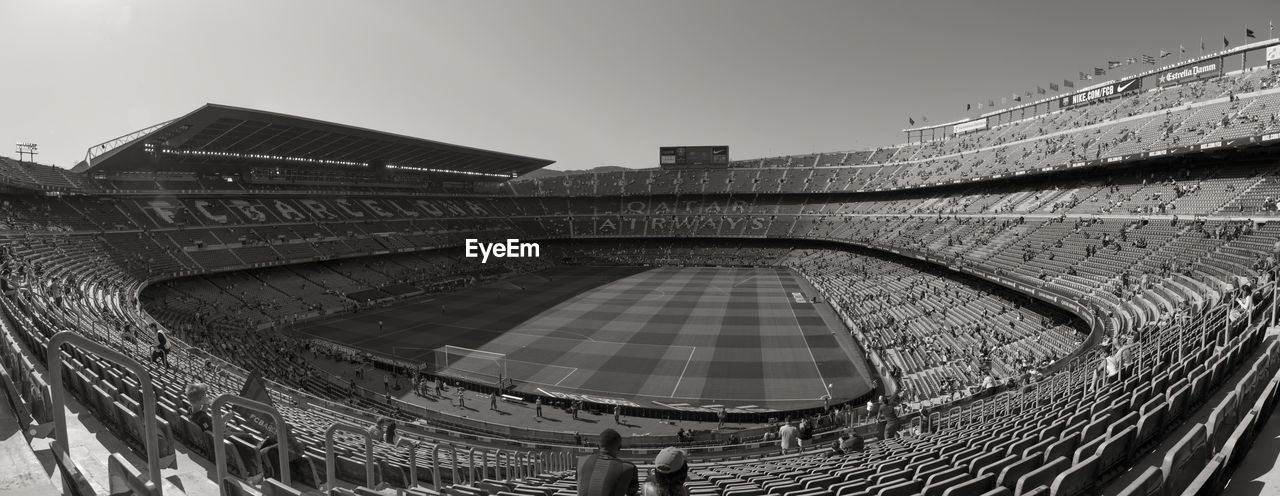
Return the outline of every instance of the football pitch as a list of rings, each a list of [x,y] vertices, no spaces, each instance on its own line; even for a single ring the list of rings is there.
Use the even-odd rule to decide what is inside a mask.
[[[626,400],[642,406],[695,406],[724,405],[731,408],[784,409],[818,405],[829,394],[837,401],[857,397],[871,390],[870,380],[858,372],[848,351],[837,342],[835,332],[847,333],[840,323],[824,319],[810,299],[814,295],[786,268],[601,267],[561,267],[447,295],[401,302],[387,307],[310,323],[300,332],[394,358],[416,362],[435,362],[443,356],[434,350],[446,345],[481,351],[473,354],[450,355],[444,374],[477,379],[495,376],[500,366],[519,391]]]

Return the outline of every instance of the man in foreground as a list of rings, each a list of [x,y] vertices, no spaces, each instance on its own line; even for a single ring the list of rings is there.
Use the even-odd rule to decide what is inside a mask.
[[[578,463],[577,479],[579,496],[639,496],[638,470],[634,464],[618,458],[622,442],[621,434],[612,429],[606,429],[601,432],[599,440],[600,451],[594,454],[581,457]]]

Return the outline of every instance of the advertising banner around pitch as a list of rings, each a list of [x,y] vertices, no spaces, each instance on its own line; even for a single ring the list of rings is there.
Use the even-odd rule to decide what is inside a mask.
[[[1085,104],[1103,101],[1107,100],[1137,91],[1141,88],[1140,79],[1132,79],[1124,81],[1111,83],[1101,86],[1089,89],[1083,90],[1061,98],[1059,103],[1061,108],[1069,108]]]
[[[1185,66],[1166,71],[1158,76],[1157,80],[1157,84],[1161,86],[1169,86],[1206,78],[1216,77],[1222,74],[1222,66],[1220,58],[1214,60]]]
[[[988,120],[984,118],[953,125],[953,132],[956,134],[961,134],[981,130],[987,129],[988,125]]]

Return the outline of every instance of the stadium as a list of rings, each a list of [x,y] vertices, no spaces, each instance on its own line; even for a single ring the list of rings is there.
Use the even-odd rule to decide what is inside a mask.
[[[70,168],[40,163],[37,143],[19,142],[15,157],[0,157],[0,355],[4,466],[0,494],[449,495],[573,495],[619,494],[899,496],[1277,494],[1275,405],[1280,385],[1280,167],[1280,39],[1256,26],[1219,49],[1142,54],[996,102],[984,98],[943,124],[911,117],[896,144],[777,156],[739,156],[730,145],[653,144],[653,163],[566,170],[511,147],[472,146],[232,102],[206,103],[152,122],[115,114]]]

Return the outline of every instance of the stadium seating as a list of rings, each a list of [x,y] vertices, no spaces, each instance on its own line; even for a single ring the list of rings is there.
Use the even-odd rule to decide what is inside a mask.
[[[271,331],[284,324],[423,294],[447,292],[559,264],[780,266],[792,269],[822,292],[886,381],[883,391],[907,399],[883,421],[871,413],[854,419],[869,438],[865,451],[837,455],[820,448],[778,457],[763,441],[727,448],[696,443],[691,494],[893,495],[1092,494],[1130,474],[1119,494],[1220,493],[1276,405],[1280,345],[1264,338],[1280,248],[1280,174],[1271,148],[1222,155],[1192,154],[1172,167],[1145,153],[1214,148],[1280,131],[1280,69],[1258,69],[1164,87],[935,141],[864,150],[738,160],[725,169],[610,170],[495,183],[444,183],[424,178],[395,182],[359,173],[254,171],[230,181],[217,174],[133,172],[97,178],[0,158],[0,182],[15,192],[0,205],[0,262],[6,287],[0,299],[0,375],[26,433],[47,437],[59,406],[50,393],[57,383],[135,457],[147,457],[147,427],[154,419],[160,460],[170,466],[186,450],[211,461],[223,449],[231,479],[213,482],[233,494],[292,494],[329,488],[333,494],[368,494],[395,487],[413,494],[574,494],[573,456],[587,452],[564,433],[550,440],[444,415],[430,416],[316,373],[313,362],[322,355],[354,359],[359,353]],[[219,440],[193,421],[186,386],[205,383],[213,396],[237,395],[251,376],[257,376],[302,449],[288,465],[294,484],[280,482],[280,440],[243,410],[226,417],[232,433]],[[61,377],[49,377],[50,340],[68,330],[106,345],[139,363],[150,363],[154,328],[166,328],[175,343],[171,367],[149,367],[156,398],[142,398],[141,380],[121,364],[72,345],[52,352],[64,362]],[[476,237],[538,239],[554,247],[548,257],[483,265],[455,256],[463,240]],[[379,416],[402,423],[404,443],[364,442]],[[121,454],[106,461],[126,484],[143,484],[147,477]],[[357,431],[325,436],[337,424],[352,425]],[[156,401],[156,419],[144,418],[147,399]],[[1204,422],[1187,422],[1198,408],[1209,412]]]

